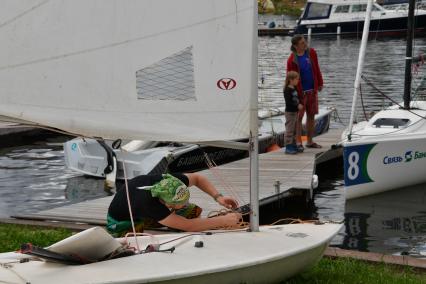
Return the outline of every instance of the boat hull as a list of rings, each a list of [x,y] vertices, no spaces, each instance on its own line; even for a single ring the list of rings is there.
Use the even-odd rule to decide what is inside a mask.
[[[417,184],[426,182],[426,176],[423,171],[426,167],[426,139],[425,135],[413,134],[407,134],[395,139],[384,138],[361,142],[348,143],[344,143],[344,174],[346,199],[351,199]]]
[[[364,21],[330,22],[305,24],[303,20],[296,26],[294,33],[308,35],[309,27],[311,30],[311,35],[338,35],[338,27],[340,27],[340,35],[361,35],[363,30]],[[370,23],[370,36],[384,36],[401,35],[406,34],[407,28],[407,17],[401,17],[397,18],[377,19],[372,19]],[[416,25],[415,30],[417,34],[424,35],[424,31],[426,30],[426,15],[416,16]]]
[[[205,153],[217,165],[223,164],[239,160],[248,157],[248,151],[242,150],[209,146],[201,145],[183,145],[179,146],[166,146],[134,151],[135,152],[123,152],[118,150],[114,150],[117,160],[117,179],[124,179],[123,164],[125,160],[127,177],[132,178],[139,175],[146,174],[161,174],[167,171],[172,172],[191,172],[203,170],[207,168]],[[74,139],[64,143],[64,150],[65,162],[68,168],[83,174],[102,178],[105,177],[104,169],[108,166],[108,160],[105,150],[95,140],[87,139]],[[265,118],[261,120],[261,124],[259,128],[259,153],[264,153],[268,151],[268,147],[276,143],[279,147],[284,147],[284,141],[285,133],[284,129],[285,119],[283,115],[279,115],[269,118]],[[332,109],[321,109],[319,114],[315,118],[315,136],[322,134],[328,131],[331,119]],[[248,142],[248,140],[241,140],[238,142]]]
[[[0,254],[0,264],[10,263],[10,265],[0,265],[0,282],[18,282],[24,280],[33,284],[41,283],[45,284],[54,283],[153,283],[277,283],[311,267],[321,258],[325,249],[331,240],[343,226],[339,224],[293,224],[289,225],[269,226],[260,227],[260,232],[215,232],[211,235],[194,235],[176,240],[188,233],[156,236],[156,241],[162,243],[172,239],[176,239],[160,248],[176,247],[173,253],[158,252],[142,254],[83,265],[67,265],[49,262],[31,260],[24,263],[11,263],[28,256],[14,253]],[[154,241],[149,237],[138,237],[139,245],[143,248]],[[200,248],[194,247],[196,241],[202,241],[204,246]],[[133,245],[135,241],[131,238],[127,240]]]

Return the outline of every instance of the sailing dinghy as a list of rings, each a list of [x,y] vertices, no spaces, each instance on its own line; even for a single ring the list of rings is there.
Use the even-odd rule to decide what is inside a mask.
[[[329,223],[259,226],[258,179],[257,64],[257,2],[253,0],[166,0],[69,0],[61,1],[29,0],[25,1],[3,0],[0,15],[0,86],[2,93],[0,100],[0,114],[7,119],[38,125],[93,138],[215,143],[215,141],[230,141],[250,137],[249,143],[227,142],[228,147],[250,149],[250,230],[203,232],[194,234],[182,233],[160,236],[140,236],[126,240],[112,238],[101,228],[90,229],[44,249],[26,245],[22,247],[22,253],[0,253],[0,282],[13,283],[218,283],[268,283],[279,282],[307,268],[320,259],[326,247],[341,228],[340,224]],[[134,254],[128,253],[127,247],[133,247]]]

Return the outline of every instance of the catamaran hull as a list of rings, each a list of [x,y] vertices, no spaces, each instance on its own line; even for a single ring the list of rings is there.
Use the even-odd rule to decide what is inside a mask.
[[[15,253],[0,254],[0,282],[13,283],[22,281],[33,284],[68,283],[200,283],[277,283],[311,267],[321,258],[325,249],[331,240],[341,228],[341,224],[325,224],[321,225],[307,224],[286,225],[261,227],[260,232],[251,232],[242,231],[236,232],[214,233],[212,235],[192,236],[163,245],[162,249],[173,246],[177,249],[172,253],[165,253],[157,252],[137,255],[84,265],[76,265],[72,266],[49,262],[31,260],[25,263],[13,262],[26,257]],[[186,233],[156,236],[157,240],[161,243],[187,234]],[[152,242],[151,237],[138,237],[140,244],[143,248]],[[200,248],[193,247],[196,241],[202,241],[204,246]]]
[[[377,138],[373,140],[352,143],[348,142],[344,143],[344,172],[346,199],[351,199],[378,193],[399,188],[426,182],[426,176],[425,172],[426,164],[426,138],[424,134],[406,134],[396,138]]]
[[[302,20],[296,27],[294,33],[308,35],[309,28],[311,31],[311,35],[337,35],[338,33],[341,35],[361,35],[363,30],[364,21],[330,22],[304,24]],[[392,18],[371,20],[370,25],[370,35],[385,36],[406,34],[407,30],[407,17],[401,17],[399,18]],[[426,30],[426,15],[416,16],[416,33],[421,34]],[[340,26],[340,33],[337,31]]]

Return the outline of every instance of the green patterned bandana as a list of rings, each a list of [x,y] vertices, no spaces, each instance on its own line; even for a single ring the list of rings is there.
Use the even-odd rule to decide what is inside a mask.
[[[175,177],[169,174],[164,174],[163,179],[149,188],[153,197],[157,197],[161,199],[167,203],[167,204],[178,205],[186,204],[189,201],[190,193],[187,187],[182,181]]]

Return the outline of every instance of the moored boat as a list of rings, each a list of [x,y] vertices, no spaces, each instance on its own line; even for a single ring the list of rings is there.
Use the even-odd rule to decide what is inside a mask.
[[[414,17],[414,0],[410,0],[410,8],[407,40],[403,104],[395,103],[386,109],[379,111],[368,121],[354,124],[357,98],[360,91],[360,82],[366,49],[368,33],[366,24],[362,40],[355,84],[351,115],[349,127],[342,135],[344,158],[345,187],[346,199],[356,198],[394,189],[426,182],[424,171],[426,164],[426,101],[412,99],[412,90],[411,86],[412,74],[412,63],[418,60],[413,60],[412,51],[413,34],[415,22]],[[372,14],[367,12],[368,20]]]
[[[361,35],[363,30],[365,15],[368,0],[309,0],[306,4],[304,11],[299,19],[294,34],[317,35]],[[407,30],[408,11],[405,9],[399,9],[391,10],[374,3],[372,8],[371,21],[369,28],[370,33],[374,33],[375,36],[388,35],[406,34]],[[426,28],[426,10],[420,9],[416,12],[415,19],[415,31],[419,33],[424,32]]]
[[[127,171],[128,179],[143,174],[161,174],[167,172],[192,172],[207,169],[206,154],[217,166],[248,157],[248,151],[239,149],[232,149],[214,146],[165,142],[151,142],[139,143],[139,147],[130,151],[111,150],[117,158],[117,179],[124,179],[123,166],[123,160]],[[85,175],[103,178],[107,174],[112,158],[108,156],[108,149],[106,149],[94,139],[75,138],[64,143],[64,149],[65,161],[68,168]],[[285,126],[284,108],[259,111],[259,153],[265,153],[271,145],[276,144],[280,147],[284,147]],[[334,110],[329,108],[320,108],[319,114],[315,118],[315,135],[319,135],[328,131],[332,114]],[[247,140],[240,140],[240,142],[247,142]]]

